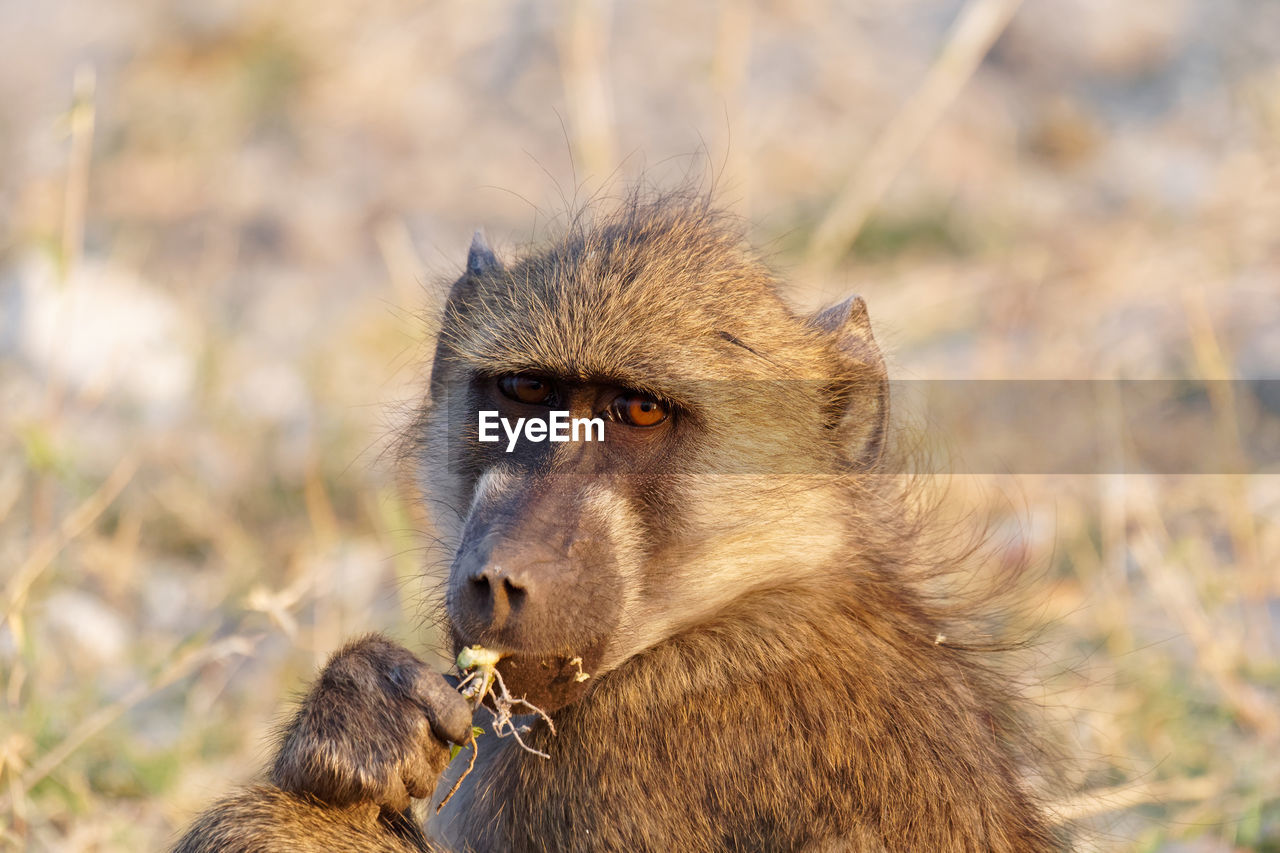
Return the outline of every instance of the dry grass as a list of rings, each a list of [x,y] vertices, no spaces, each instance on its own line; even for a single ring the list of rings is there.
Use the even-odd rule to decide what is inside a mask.
[[[262,4],[68,1],[0,6],[0,507],[0,847],[40,850],[158,849],[203,804],[260,766],[285,700],[346,635],[379,627],[422,649],[434,641],[423,614],[426,531],[382,452],[415,396],[435,279],[458,271],[472,229],[483,223],[500,246],[535,234],[565,195],[598,187],[609,171],[667,181],[711,169],[723,198],[757,225],[757,238],[795,271],[802,305],[862,291],[901,376],[967,379],[1280,376],[1280,47],[1280,9],[1247,0],[1062,1],[1007,2],[947,2],[736,4],[568,2]],[[1096,849],[1158,851],[1280,850],[1280,482],[1272,468],[1212,476],[961,477],[960,500],[1008,515],[1010,547],[1043,568],[1044,633],[1035,688],[1070,736],[1081,796],[1060,806],[1064,817],[1087,817]],[[1257,427],[1214,400],[1226,441]]]

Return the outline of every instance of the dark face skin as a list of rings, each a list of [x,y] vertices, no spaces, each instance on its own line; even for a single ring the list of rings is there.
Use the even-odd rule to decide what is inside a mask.
[[[656,543],[648,536],[616,530],[625,515],[624,527],[644,518],[644,507],[658,498],[656,484],[684,424],[675,404],[613,382],[571,380],[543,373],[523,372],[469,378],[461,418],[450,417],[468,432],[462,463],[473,475],[471,502],[448,581],[447,606],[456,652],[473,643],[505,653],[499,669],[512,696],[523,696],[548,711],[569,703],[591,686],[578,675],[598,672],[611,638],[617,632],[632,569]],[[513,425],[521,418],[547,421],[552,410],[567,411],[571,418],[601,418],[604,422],[604,441],[534,442],[522,435],[510,453],[505,430],[495,444],[473,440],[478,411],[493,411]]]

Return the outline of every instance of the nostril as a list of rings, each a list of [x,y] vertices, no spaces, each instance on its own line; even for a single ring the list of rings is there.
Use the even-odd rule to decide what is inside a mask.
[[[511,610],[512,600],[518,593],[512,592],[514,588],[509,579],[497,567],[489,567],[469,577],[473,612],[473,616],[479,621],[477,627],[499,629],[503,627]]]
[[[513,581],[511,577],[507,576],[502,579],[503,590],[513,609],[521,605],[527,596],[527,591],[525,587],[517,582]]]
[[[531,591],[521,574],[512,575],[507,569],[495,564],[491,564],[467,577],[464,596],[465,608],[462,614],[474,631],[501,630],[508,627],[509,620],[523,609]]]

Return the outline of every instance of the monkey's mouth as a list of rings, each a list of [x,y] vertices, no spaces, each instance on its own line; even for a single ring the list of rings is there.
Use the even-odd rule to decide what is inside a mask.
[[[596,642],[585,648],[569,653],[544,654],[515,652],[503,655],[496,668],[511,698],[521,699],[549,713],[575,702],[591,687],[595,678],[594,673],[603,658],[604,642]],[[454,632],[453,643],[455,656],[468,644]]]

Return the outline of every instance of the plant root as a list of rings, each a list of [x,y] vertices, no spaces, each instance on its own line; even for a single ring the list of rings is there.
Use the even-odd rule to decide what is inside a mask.
[[[436,811],[437,815],[450,800],[458,790],[465,779],[470,773],[475,765],[478,754],[478,742],[475,734],[473,733],[470,741],[471,749],[471,756],[466,769],[454,783],[439,804],[437,806]]]
[[[500,656],[482,647],[474,646],[460,652],[457,659],[458,669],[467,673],[456,688],[472,704],[473,710],[482,706],[491,714],[493,733],[499,738],[512,736],[521,748],[544,759],[549,759],[550,755],[527,744],[520,735],[529,731],[529,726],[516,723],[517,708],[522,708],[544,721],[553,735],[557,733],[553,722],[545,711],[521,697],[512,697],[496,667]],[[478,736],[482,731],[474,728],[470,741],[471,755],[466,769],[453,784],[436,809],[437,814],[448,803],[475,766],[478,754]],[[569,662],[577,666],[576,682],[584,680],[590,676],[582,672],[581,658],[575,658]]]

